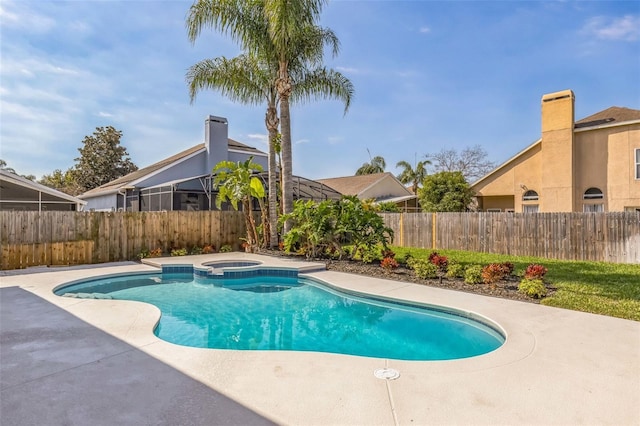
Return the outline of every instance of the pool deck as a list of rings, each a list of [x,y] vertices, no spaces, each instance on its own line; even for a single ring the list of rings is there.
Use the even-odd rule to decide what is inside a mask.
[[[452,361],[401,361],[312,352],[212,350],[182,347],[158,339],[151,333],[160,315],[156,307],[137,302],[56,297],[51,291],[60,284],[93,276],[140,271],[157,271],[153,266],[134,263],[77,268],[47,268],[0,273],[0,424],[14,425],[160,425],[276,424],[297,425],[431,425],[435,424],[512,425],[640,425],[640,322],[626,320],[394,281],[328,271],[308,272],[312,276],[351,291],[456,308],[492,319],[507,333],[507,342],[495,352],[472,358]],[[222,254],[158,259],[159,263],[183,264],[219,260],[259,260],[276,267],[310,266],[306,263],[235,252]],[[374,378],[375,369],[392,368],[401,372],[397,380]]]

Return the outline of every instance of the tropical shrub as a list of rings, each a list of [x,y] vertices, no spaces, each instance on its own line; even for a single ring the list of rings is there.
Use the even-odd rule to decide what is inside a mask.
[[[203,249],[201,247],[197,246],[193,246],[189,251],[189,254],[192,255],[196,255],[201,254],[203,253]]]
[[[207,244],[202,249],[202,254],[210,254],[215,252],[215,247],[214,249],[213,245]]]
[[[147,257],[149,257],[150,253],[148,249],[144,248],[139,254],[138,252],[137,258],[141,260]]]
[[[182,248],[178,249],[172,249],[170,253],[171,256],[185,256],[189,253],[188,252],[186,248]]]
[[[547,289],[542,279],[538,278],[533,278],[531,279],[527,278],[523,278],[518,287],[518,291],[530,297],[537,298],[541,298],[547,295]]]
[[[393,236],[393,231],[384,225],[383,219],[374,211],[365,207],[361,200],[353,196],[344,196],[339,200],[326,200],[319,203],[311,201],[297,201],[292,212],[280,217],[280,225],[288,220],[291,225],[290,231],[283,238],[285,252],[304,252],[308,258],[315,258],[330,253],[341,258],[345,253],[342,246],[348,244],[353,246],[347,255],[352,259],[356,256],[360,256],[363,261],[370,262],[380,259],[380,247],[384,250],[388,250],[388,244]]]
[[[223,253],[232,252],[233,250],[230,244],[225,244],[220,247],[220,252]]]
[[[468,284],[478,284],[483,282],[482,273],[483,268],[479,265],[471,265],[466,268],[464,274],[464,282]]]
[[[429,261],[437,267],[439,272],[444,273],[446,272],[448,264],[448,259],[446,256],[442,256],[440,255],[436,252],[432,252],[429,256]]]
[[[457,263],[454,261],[450,261],[448,264],[447,268],[446,277],[452,279],[456,278],[460,278],[464,276],[464,268],[461,264]]]
[[[416,276],[423,279],[432,279],[438,277],[438,270],[437,266],[427,260],[421,259],[414,259],[412,262],[412,266],[414,270]]]
[[[492,263],[483,267],[481,274],[482,279],[485,284],[493,284],[499,281],[504,278],[505,274],[505,268],[500,264],[496,263]]]
[[[542,279],[547,272],[549,272],[547,268],[541,265],[537,264],[531,264],[527,266],[524,274],[524,278],[532,280],[533,279]]]
[[[392,257],[384,257],[380,264],[380,265],[385,271],[389,272],[399,267],[399,265],[397,261]]]
[[[155,249],[150,251],[149,253],[149,257],[160,257],[163,255],[163,251],[162,248],[157,248]]]

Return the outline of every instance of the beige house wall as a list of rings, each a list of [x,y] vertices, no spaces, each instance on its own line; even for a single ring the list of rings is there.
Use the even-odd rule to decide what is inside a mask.
[[[635,177],[635,150],[640,148],[640,123],[574,129],[574,99],[571,90],[543,96],[542,104],[542,139],[495,170],[472,187],[478,195],[479,208],[484,211],[497,208],[503,210],[512,208],[517,212],[523,212],[523,204],[538,204],[540,212],[583,212],[585,204],[603,204],[603,211],[621,211],[640,206],[640,180]],[[603,193],[603,199],[584,199],[585,190],[598,187]],[[525,190],[535,190],[539,195],[539,201],[522,201]],[[508,200],[513,200],[513,207],[506,207]]]

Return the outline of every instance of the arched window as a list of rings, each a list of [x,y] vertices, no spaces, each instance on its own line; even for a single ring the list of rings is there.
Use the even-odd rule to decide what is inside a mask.
[[[524,193],[523,197],[523,201],[537,201],[539,198],[539,196],[537,192],[533,190],[528,190]]]
[[[587,189],[584,194],[583,197],[584,200],[602,199],[604,198],[603,193],[599,188],[592,187],[592,188]]]

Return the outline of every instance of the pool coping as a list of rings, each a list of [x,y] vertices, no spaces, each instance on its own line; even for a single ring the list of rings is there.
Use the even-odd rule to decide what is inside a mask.
[[[312,266],[305,262],[235,252],[222,254],[156,259],[144,264],[49,272],[39,274],[2,277],[0,287],[18,286],[46,300],[248,407],[267,418],[281,424],[391,424],[462,423],[485,424],[506,423],[555,424],[640,424],[637,408],[640,400],[640,323],[602,316],[400,282],[323,270],[322,262]],[[473,358],[445,361],[403,361],[311,352],[210,350],[177,346],[156,338],[152,331],[159,317],[158,308],[137,302],[64,298],[53,295],[52,289],[66,282],[105,274],[157,271],[157,264],[202,265],[210,260],[254,259],[276,268],[310,268],[300,275],[310,276],[343,290],[455,309],[485,317],[500,325],[507,337],[505,344],[495,351]],[[379,380],[372,373],[379,368],[393,368],[401,372],[397,380]]]

